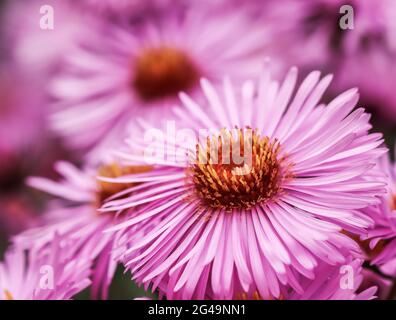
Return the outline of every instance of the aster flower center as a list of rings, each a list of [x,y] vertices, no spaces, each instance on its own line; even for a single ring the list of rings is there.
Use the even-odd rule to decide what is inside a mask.
[[[186,53],[169,47],[159,47],[144,51],[136,61],[134,77],[132,81],[133,88],[137,91],[139,96],[144,100],[149,101],[164,98],[175,95],[181,91],[187,91],[197,83],[199,77],[199,73],[196,67]]]
[[[198,143],[196,147],[196,158],[194,164],[190,167],[196,195],[200,198],[205,205],[214,208],[221,208],[229,211],[233,209],[246,209],[273,198],[280,191],[281,161],[278,157],[280,146],[276,140],[272,141],[267,137],[261,137],[257,132],[248,128],[246,129],[236,129],[232,131],[223,129],[219,136],[208,137],[204,148]]]
[[[110,178],[115,178],[126,175],[131,174],[145,173],[151,170],[151,166],[122,166],[117,163],[111,163],[113,164],[104,165],[98,169],[98,175],[100,176]],[[114,183],[103,181],[98,181],[98,202],[101,204],[106,199],[122,191],[132,187],[136,185],[136,183]]]

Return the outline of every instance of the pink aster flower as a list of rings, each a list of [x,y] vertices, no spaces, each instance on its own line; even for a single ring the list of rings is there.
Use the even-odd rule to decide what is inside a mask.
[[[53,127],[59,132],[74,146],[81,148],[91,147],[99,144],[112,147],[124,137],[126,127],[131,121],[140,116],[154,124],[171,115],[169,109],[177,100],[178,91],[185,91],[192,95],[199,93],[199,78],[203,76],[217,84],[224,74],[228,74],[239,80],[252,75],[265,53],[270,55],[271,41],[275,39],[273,28],[252,22],[244,12],[229,14],[212,14],[204,10],[195,9],[181,15],[170,13],[161,19],[148,20],[137,27],[121,27],[108,22],[101,27],[93,28],[91,32],[76,50],[66,53],[64,69],[54,80],[51,85],[51,92],[57,102],[55,107],[57,111],[52,118]]]
[[[363,209],[375,222],[374,226],[370,228],[367,235],[362,237],[364,240],[369,239],[370,241],[367,249],[368,257],[372,264],[379,266],[384,273],[394,276],[396,276],[396,165],[390,161],[388,157],[384,156],[378,161],[378,168],[387,176],[387,192],[381,200],[380,204]]]
[[[359,253],[359,246],[341,231],[363,233],[372,223],[371,219],[358,210],[379,201],[378,196],[384,192],[384,182],[378,181],[381,175],[371,170],[375,164],[375,160],[387,150],[377,147],[382,144],[381,134],[370,134],[369,115],[362,109],[353,110],[358,100],[357,89],[348,90],[326,105],[319,101],[333,77],[327,76],[321,79],[318,71],[310,73],[297,89],[297,68],[292,68],[282,83],[274,81],[266,71],[257,86],[253,81],[247,81],[237,90],[228,79],[224,81],[222,95],[206,80],[200,81],[207,101],[198,103],[184,93],[180,95],[182,106],[175,109],[181,122],[194,129],[207,128],[211,134],[204,134],[202,139],[179,139],[182,131],[173,139],[167,135],[164,141],[150,141],[149,147],[131,139],[132,152],[124,151],[119,154],[126,165],[148,163],[154,167],[149,172],[112,179],[102,177],[103,181],[118,183],[142,182],[132,194],[125,193],[103,205],[103,211],[121,211],[141,206],[129,215],[126,221],[113,228],[128,233],[132,227],[146,228],[155,224],[147,234],[132,242],[122,257],[126,267],[132,271],[133,277],[139,283],[156,288],[162,283],[166,283],[165,293],[167,297],[184,299],[210,297],[215,299],[234,298],[239,294],[256,289],[261,297],[280,298],[284,285],[290,285],[299,295],[304,292],[299,279],[301,275],[312,280],[315,276],[315,270],[320,263],[334,265],[346,262],[344,251]]]
[[[11,248],[6,252],[4,261],[0,263],[0,300],[61,300],[70,299],[75,295],[89,286],[90,264],[83,259],[75,257],[71,259],[68,249],[60,246],[59,237],[54,237],[54,240],[49,248],[45,252],[33,251],[27,252],[19,247]]]
[[[55,167],[62,178],[59,182],[37,177],[28,178],[29,185],[49,193],[62,199],[60,203],[56,202],[52,205],[49,211],[43,218],[41,222],[42,226],[28,230],[17,236],[14,241],[17,245],[36,250],[51,246],[55,235],[66,241],[73,241],[75,254],[87,257],[93,261],[92,290],[93,297],[107,298],[108,289],[118,262],[113,258],[117,253],[113,246],[117,241],[117,235],[103,232],[112,226],[119,218],[111,214],[100,214],[97,210],[103,200],[127,186],[114,185],[110,183],[99,183],[96,179],[97,171],[89,168],[81,170],[66,162],[58,162]],[[104,165],[97,170],[102,175],[114,177],[121,173],[126,173],[132,170],[147,170],[143,167],[119,171],[119,166],[115,165]]]

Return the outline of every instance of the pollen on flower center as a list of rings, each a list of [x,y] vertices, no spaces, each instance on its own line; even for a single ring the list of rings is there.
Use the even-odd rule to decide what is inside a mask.
[[[115,178],[126,175],[131,174],[145,173],[151,170],[151,166],[122,166],[117,163],[111,163],[113,164],[104,165],[99,168],[98,173],[99,176],[110,178]],[[102,181],[98,180],[98,202],[101,203],[109,197],[129,188],[133,187],[137,183],[114,183]]]
[[[138,92],[138,94],[142,99],[147,101],[159,99],[174,95],[181,91],[186,91],[195,85],[199,77],[199,73],[196,67],[187,54],[179,50],[168,47],[160,47],[146,50],[137,58],[134,77],[132,81],[133,88]]]
[[[195,188],[195,192],[205,205],[214,208],[222,208],[228,211],[237,208],[249,208],[257,204],[273,198],[278,192],[280,188],[281,168],[281,159],[278,159],[280,145],[276,140],[272,141],[267,137],[262,137],[250,128],[231,131],[223,129],[218,137],[208,137],[204,147],[197,143],[196,148],[196,159],[190,169]]]

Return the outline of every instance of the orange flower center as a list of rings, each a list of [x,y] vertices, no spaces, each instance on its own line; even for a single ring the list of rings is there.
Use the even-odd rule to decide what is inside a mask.
[[[98,175],[103,177],[112,178],[117,178],[125,175],[132,174],[144,173],[150,171],[152,168],[149,166],[122,166],[117,163],[113,163],[111,164],[102,166],[98,171]],[[114,195],[122,191],[137,185],[137,183],[115,183],[102,181],[98,180],[98,201],[100,204],[109,197]]]
[[[158,48],[148,49],[139,56],[136,62],[135,68],[136,72],[132,81],[133,88],[137,91],[142,100],[150,101],[176,95],[181,91],[186,91],[193,87],[197,82],[199,77],[199,73],[196,67],[186,53],[169,47],[160,47]]]
[[[205,205],[214,208],[220,208],[230,211],[236,208],[242,208],[246,209],[273,198],[280,191],[281,167],[282,159],[278,158],[280,146],[276,140],[272,141],[267,137],[262,137],[254,131],[248,128],[246,129],[235,129],[233,132],[225,129],[222,130],[219,136],[208,137],[204,148],[198,143],[196,147],[196,158],[193,165],[189,169],[195,188],[195,192]]]

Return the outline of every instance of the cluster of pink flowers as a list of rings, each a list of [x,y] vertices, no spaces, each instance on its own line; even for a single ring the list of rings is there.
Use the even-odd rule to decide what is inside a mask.
[[[44,7],[40,0],[12,1],[5,4],[1,42],[8,44],[0,74],[0,232],[6,236],[5,254],[0,263],[0,300],[25,299],[71,299],[87,289],[93,299],[111,299],[110,289],[118,267],[128,274],[127,287],[134,283],[162,299],[357,300],[396,299],[396,168],[390,152],[396,120],[395,70],[396,44],[395,2],[391,0],[353,0],[342,14],[343,0],[232,1],[166,0],[47,0]],[[350,29],[339,26],[342,15],[349,14]]]

